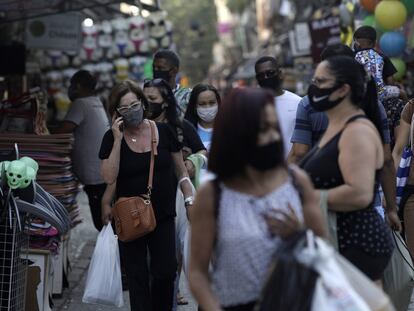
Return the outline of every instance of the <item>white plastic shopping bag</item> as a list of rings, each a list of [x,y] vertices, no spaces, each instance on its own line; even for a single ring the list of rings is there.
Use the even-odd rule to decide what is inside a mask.
[[[409,306],[414,286],[414,265],[407,246],[399,232],[392,232],[393,235],[395,246],[392,256],[388,265],[384,272],[383,280],[384,290],[391,298],[397,311],[406,311]]]
[[[350,283],[353,288],[363,299],[368,305],[372,311],[394,311],[395,309],[392,304],[389,296],[383,291],[363,273],[350,262],[336,251],[335,256],[337,261],[341,269]]]
[[[312,267],[320,276],[316,284],[312,306],[312,311],[390,311],[394,310],[387,295],[386,295],[369,279],[323,240],[315,236],[308,230],[308,237],[307,246],[298,250],[296,255],[299,261],[308,266]]]
[[[85,303],[99,304],[119,307],[123,307],[123,300],[122,285],[120,263],[120,258],[117,239],[110,224],[104,226],[98,236],[96,244],[90,264],[83,298],[82,301]]]

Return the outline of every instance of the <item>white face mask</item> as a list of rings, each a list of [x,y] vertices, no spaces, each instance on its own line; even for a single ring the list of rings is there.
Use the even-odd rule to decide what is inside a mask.
[[[214,106],[205,108],[201,107],[197,108],[197,113],[200,119],[208,123],[212,122],[215,118],[217,114],[218,110],[218,105],[216,105]]]

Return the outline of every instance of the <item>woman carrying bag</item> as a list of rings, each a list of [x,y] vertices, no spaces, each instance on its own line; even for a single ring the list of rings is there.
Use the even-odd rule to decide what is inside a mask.
[[[175,242],[175,227],[174,223],[175,211],[176,177],[180,182],[181,188],[187,201],[191,201],[192,191],[181,153],[182,146],[178,141],[176,133],[166,124],[157,123],[155,127],[150,121],[143,118],[144,112],[148,105],[142,90],[132,81],[127,80],[118,84],[112,89],[109,99],[110,106],[109,111],[113,121],[112,128],[105,135],[102,142],[100,154],[102,160],[102,174],[106,183],[110,185],[116,182],[116,208],[120,198],[150,197],[150,201],[143,200],[150,203],[154,212],[156,225],[151,232],[131,241],[119,242],[121,256],[125,267],[130,293],[130,300],[131,310],[160,310],[171,311],[173,302],[174,282],[176,269]],[[147,257],[147,248],[151,254],[150,271],[148,271]],[[138,227],[147,220],[137,219]],[[121,224],[115,226],[118,231],[122,225],[122,218]],[[151,177],[151,162],[153,162],[153,172]],[[156,143],[156,148],[152,149]]]
[[[325,111],[329,119],[329,127],[319,142],[307,155],[302,161],[301,166],[310,176],[315,187],[320,190],[322,195],[326,195],[329,209],[337,213],[337,229],[339,252],[373,281],[380,281],[384,270],[388,263],[392,253],[393,245],[388,224],[384,222],[374,208],[374,192],[379,182],[379,175],[384,163],[383,147],[380,135],[382,127],[379,116],[379,109],[376,95],[375,84],[366,80],[364,68],[352,58],[345,56],[336,56],[327,59],[319,64],[315,72],[313,81],[308,91],[311,106],[318,111]],[[398,229],[399,223],[394,211],[389,209],[386,213],[393,229]]]

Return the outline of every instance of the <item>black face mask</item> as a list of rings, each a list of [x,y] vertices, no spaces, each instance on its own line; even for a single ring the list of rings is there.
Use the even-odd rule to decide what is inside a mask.
[[[154,70],[153,73],[153,78],[156,79],[162,79],[169,83],[171,78],[170,70]]]
[[[260,80],[258,80],[258,85],[259,83],[260,87],[268,89],[275,90],[279,89],[281,87],[282,81],[279,76],[275,75],[277,76],[270,77]]]
[[[283,163],[284,151],[283,145],[282,141],[276,141],[269,144],[262,146],[256,146],[252,152],[248,159],[248,164],[254,168],[259,171],[265,171],[274,168]]]
[[[308,96],[310,104],[315,110],[321,112],[329,110],[333,108],[343,101],[344,97],[341,97],[333,101],[329,100],[330,95],[335,91],[339,89],[343,85],[336,85],[330,88],[320,88],[313,84],[311,84],[308,89]]]
[[[163,103],[153,103],[149,102],[148,105],[148,107],[146,111],[146,115],[149,119],[153,120],[157,118],[161,115],[164,110]]]

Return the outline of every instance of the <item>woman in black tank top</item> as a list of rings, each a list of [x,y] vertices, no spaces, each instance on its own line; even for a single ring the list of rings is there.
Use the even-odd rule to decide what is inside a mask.
[[[319,111],[326,111],[329,121],[329,127],[319,142],[302,161],[301,166],[308,172],[316,188],[327,192],[329,209],[337,212],[337,224],[338,244],[340,253],[349,260],[370,278],[375,281],[380,280],[391,255],[393,248],[389,227],[374,208],[373,203],[375,190],[378,184],[378,176],[384,160],[381,138],[381,125],[374,81],[366,82],[364,69],[352,58],[344,56],[335,56],[324,61],[318,65],[314,77],[313,82],[308,91],[309,100],[313,108]]]

